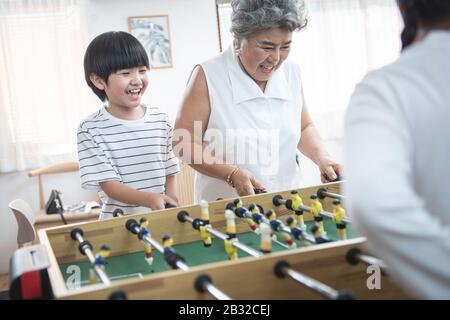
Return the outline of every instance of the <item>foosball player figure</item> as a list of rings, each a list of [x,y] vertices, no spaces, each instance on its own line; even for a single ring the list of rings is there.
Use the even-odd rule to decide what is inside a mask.
[[[333,220],[336,224],[337,230],[338,228],[339,238],[342,240],[347,239],[346,226],[345,222],[342,221],[342,219],[347,216],[346,215],[345,211],[342,207],[339,199],[334,199],[333,202]]]
[[[324,236],[319,225],[315,224],[311,229],[312,234],[313,233],[316,243],[319,244],[323,243],[332,242],[325,236]]]
[[[260,231],[260,240],[261,242],[260,247],[260,251],[266,254],[271,252],[272,250],[272,242],[271,229],[269,225],[265,223],[261,223],[259,227]]]
[[[243,205],[242,201],[238,198],[233,201],[233,203],[229,203],[226,208],[233,211],[237,214],[236,215],[244,219],[247,223],[253,232],[258,233],[259,233],[258,226],[251,218],[245,216],[245,213],[247,210]]]
[[[230,260],[234,260],[238,259],[237,248],[233,246],[232,245],[232,241],[237,241],[236,234],[235,215],[231,210],[227,210],[225,211],[226,225],[226,230],[227,238],[224,242],[225,248],[225,250]]]
[[[295,248],[297,244],[293,241],[291,236],[283,230],[283,226],[284,226],[282,221],[278,219],[274,210],[271,209],[266,212],[266,216],[269,220],[271,229],[275,232],[280,232],[282,235],[285,242],[288,246],[290,248]]]
[[[304,222],[303,210],[297,208],[302,205],[303,205],[303,203],[302,199],[296,190],[292,190],[294,191],[291,191],[291,201],[292,199],[291,207],[294,211],[297,216],[297,221],[301,229],[306,230],[306,225]]]
[[[310,196],[311,201],[310,204],[311,209],[311,213],[313,217],[316,224],[320,227],[321,235],[325,236],[326,234],[323,223],[323,218],[320,214],[321,211],[323,211],[323,207],[322,204],[315,193]]]
[[[142,243],[144,247],[145,257],[145,259],[149,265],[152,265],[153,263],[152,245],[151,244],[147,242],[142,240],[144,237],[150,234],[149,230],[147,229],[148,225],[148,221],[146,218],[142,217],[139,221],[140,225],[140,230],[138,236]]]
[[[176,262],[179,261],[184,261],[184,260],[181,256],[176,253],[172,246],[173,246],[173,240],[172,236],[168,233],[167,233],[162,236],[163,253],[166,263],[174,269],[177,269]]]
[[[303,233],[306,232],[297,226],[297,221],[295,217],[289,216],[286,220],[286,222],[291,231],[293,238],[300,241],[306,246],[310,246],[312,244],[309,242],[304,240]]]
[[[263,222],[264,218],[264,216],[261,212],[259,208],[256,204],[251,204],[248,208],[248,209],[252,214],[252,218],[254,222],[258,225],[259,225]]]
[[[211,246],[212,242],[211,235],[206,231],[206,227],[211,227],[210,223],[209,210],[208,206],[209,206],[208,202],[204,200],[200,201],[201,212],[201,216],[200,218],[201,224],[199,228],[201,238],[203,239],[203,243],[205,247],[207,247]]]
[[[90,273],[89,284],[94,285],[97,281],[97,279],[95,269],[94,271],[95,266],[99,266],[104,271],[107,263],[106,259],[110,254],[110,248],[109,246],[104,244],[100,248],[99,252],[95,255],[95,260],[93,264],[91,264]]]

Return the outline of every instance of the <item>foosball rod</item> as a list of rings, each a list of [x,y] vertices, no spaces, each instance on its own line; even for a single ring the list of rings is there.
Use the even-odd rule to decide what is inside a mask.
[[[141,240],[151,245],[158,251],[162,254],[164,255],[164,247],[156,240],[150,236],[150,232],[149,234],[144,235]],[[135,234],[139,236],[141,229],[139,225],[136,220],[132,219],[128,219],[126,223],[126,229]],[[179,269],[180,269],[184,271],[190,270],[189,269],[188,265],[183,262],[182,260],[178,259],[175,262],[175,266]]]
[[[245,218],[254,220],[251,213],[247,208],[243,207],[239,207],[234,210],[230,209],[240,218],[244,220]],[[316,243],[315,239],[305,231],[305,232],[302,233],[302,238],[303,236],[304,240],[314,244]],[[285,225],[283,224],[281,227],[282,231],[290,234],[293,235],[292,230]],[[265,223],[269,225],[270,227],[270,221],[263,215],[261,223]],[[234,205],[233,203],[229,203],[226,208],[229,209]],[[285,245],[278,241],[276,241],[276,242],[284,247],[286,247]]]
[[[263,256],[263,253],[260,252],[237,241],[231,241],[231,245],[236,248],[252,256],[257,257]],[[194,219],[185,211],[180,211],[177,216],[178,220],[183,223],[188,222],[192,224],[193,228],[197,230],[200,226],[200,219]],[[223,240],[223,241],[228,240],[228,236],[225,234],[211,227],[207,226],[206,225],[205,230],[211,234]]]
[[[317,192],[317,194],[318,198],[322,200],[323,199],[326,197],[327,197],[340,200],[345,200],[345,197],[339,194],[334,193],[330,192],[329,192],[324,188],[319,188]]]
[[[209,289],[206,289],[216,298],[222,300],[231,300],[231,298],[217,288],[210,282],[208,285]],[[150,244],[158,251],[164,256],[164,247],[157,241],[148,234],[144,236],[143,235],[142,240]],[[135,234],[140,234],[141,229],[137,221],[133,219],[129,219],[126,223],[126,229]],[[183,271],[187,271],[191,268],[180,259],[178,259],[173,263],[177,268]]]
[[[280,278],[284,278],[288,276],[300,284],[312,290],[317,292],[326,298],[336,300],[353,300],[354,298],[352,294],[346,291],[340,291],[336,290],[321,282],[303,274],[298,272],[291,268],[290,264],[284,260],[280,260],[275,264],[274,268],[274,272],[276,276]]]
[[[198,292],[203,293],[207,292],[212,295],[212,296],[218,300],[231,300],[231,298],[219,290],[213,285],[212,280],[210,276],[205,274],[201,274],[196,278],[194,283],[194,287]]]
[[[374,265],[378,266],[385,275],[388,273],[388,269],[386,265],[383,260],[380,259],[369,255],[363,254],[363,252],[358,248],[351,248],[347,253],[346,258],[349,263],[353,265],[357,265],[360,261],[368,266]]]
[[[95,264],[95,257],[92,251],[92,246],[89,241],[85,241],[83,237],[84,233],[82,229],[76,228],[71,231],[70,235],[72,239],[79,242],[79,249],[82,254],[87,256],[90,262],[93,266],[95,272],[103,283],[110,286],[111,282],[104,270],[99,266]]]
[[[288,202],[291,199],[283,199],[281,195],[278,195],[274,196],[272,201],[275,206],[285,205],[288,209],[301,211],[311,212],[311,207],[309,206],[303,205],[299,205],[295,208],[291,207]],[[321,216],[326,217],[332,219],[334,215],[330,212],[323,210],[322,210],[317,213],[321,215]],[[344,217],[340,220],[345,223],[348,224],[352,224],[352,220],[348,217]]]

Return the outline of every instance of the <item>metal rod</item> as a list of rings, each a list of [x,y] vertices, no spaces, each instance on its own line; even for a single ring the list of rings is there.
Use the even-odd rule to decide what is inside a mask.
[[[96,265],[95,264],[95,256],[91,249],[89,247],[85,247],[84,250],[85,255],[87,256],[90,262],[94,267],[94,270],[102,282],[106,285],[110,285],[111,283],[110,279],[108,277],[105,272],[100,266]],[[84,239],[80,233],[76,233],[76,238],[79,243],[85,242],[84,241]]]
[[[209,283],[205,285],[205,289],[215,298],[219,300],[232,300],[229,296],[224,293],[216,288],[213,284]]]
[[[327,285],[307,276],[296,271],[291,268],[286,268],[286,273],[293,279],[303,285],[311,289],[316,291],[323,296],[330,299],[337,299],[339,294],[338,291],[332,288]]]
[[[334,199],[345,200],[345,196],[343,196],[339,194],[334,193],[326,191],[326,189],[322,188],[320,188],[317,192],[318,197],[321,199],[322,199],[325,197],[329,197]]]
[[[361,261],[368,265],[376,265],[380,267],[385,273],[386,271],[387,273],[388,269],[386,265],[383,260],[380,259],[372,256],[361,254],[359,254],[358,257]]]
[[[162,254],[164,255],[164,246],[150,236],[150,232],[148,229],[149,233],[142,238],[142,240],[150,244],[158,251]],[[177,268],[183,271],[187,271],[190,269],[188,265],[179,259],[175,264]],[[227,297],[229,301],[230,298],[223,293],[217,288],[215,287],[211,284],[211,289],[213,293],[219,296],[222,295],[223,297]],[[140,227],[136,224],[134,224],[133,228],[135,233],[137,234],[141,231],[141,227]]]
[[[231,243],[232,246],[252,256],[258,257],[263,255],[262,253],[246,245],[241,243],[236,240],[232,240]],[[228,240],[228,236],[225,234],[209,226],[205,226],[205,230],[223,241]],[[185,217],[186,221],[190,222],[192,224],[194,220],[193,218],[187,215]]]
[[[331,219],[333,218],[333,214],[331,212],[323,210],[322,210],[317,213],[321,215],[321,216],[330,218]],[[296,208],[303,211],[311,212],[311,207],[303,205],[300,205]],[[352,224],[352,220],[350,218],[346,217],[345,217],[341,219],[344,223],[348,224]]]
[[[287,249],[290,247],[280,241],[278,240],[271,240],[274,242],[283,247]],[[246,210],[244,214],[245,218],[248,218],[253,220],[254,222],[252,215]],[[265,223],[269,225],[270,227],[270,221],[263,215],[262,219],[262,223]],[[292,233],[291,230],[286,228],[286,226],[283,226],[283,231],[287,233]]]

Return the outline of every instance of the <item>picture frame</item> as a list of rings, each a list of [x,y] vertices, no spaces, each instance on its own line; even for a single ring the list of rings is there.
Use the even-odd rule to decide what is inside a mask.
[[[154,15],[152,16],[134,16],[128,17],[128,25],[129,33],[136,37],[144,47],[148,55],[151,69],[169,68],[173,67],[169,19],[168,15]]]

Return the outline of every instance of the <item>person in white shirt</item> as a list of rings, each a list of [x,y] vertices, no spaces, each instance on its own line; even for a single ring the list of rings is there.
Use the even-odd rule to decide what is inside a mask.
[[[128,32],[106,32],[93,39],[86,51],[84,61],[86,83],[100,99],[108,105],[82,120],[78,129],[78,155],[80,167],[80,175],[83,188],[98,190],[103,204],[100,219],[112,218],[115,209],[121,209],[125,214],[144,213],[149,211],[177,205],[175,176],[179,171],[178,159],[173,155],[171,142],[172,130],[167,115],[155,107],[147,107],[140,101],[148,85],[149,59],[141,43]]]
[[[356,88],[346,114],[344,158],[346,182],[344,188],[347,209],[360,233],[367,237],[367,242],[373,253],[383,259],[391,276],[409,294],[417,298],[450,299],[450,173],[449,169],[450,155],[450,0],[399,0],[398,2],[405,24],[402,34],[403,52],[394,63],[368,74]]]
[[[304,5],[302,0],[235,0],[231,2],[232,8],[232,23],[231,30],[234,36],[233,44],[222,54],[195,67],[187,87],[176,122],[173,142],[175,153],[197,171],[195,194],[197,202],[202,199],[209,200],[254,194],[255,190],[277,191],[300,187],[298,152],[302,152],[319,166],[323,182],[335,180],[340,174],[340,165],[333,161],[325,149],[318,132],[311,120],[303,96],[299,65],[288,59],[293,32],[304,28],[307,23],[304,13]]]

